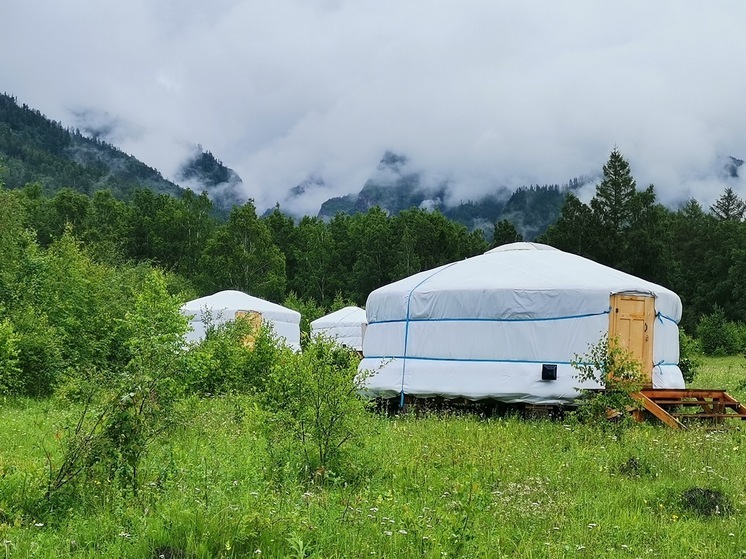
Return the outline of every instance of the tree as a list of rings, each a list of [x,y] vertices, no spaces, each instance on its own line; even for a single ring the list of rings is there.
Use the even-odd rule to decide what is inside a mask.
[[[603,180],[597,185],[595,195],[591,203],[591,207],[598,218],[602,226],[607,229],[611,236],[616,239],[630,226],[632,215],[632,207],[636,191],[636,183],[631,175],[630,166],[618,150],[614,148],[607,163],[603,167]]]
[[[262,219],[269,229],[274,242],[282,252],[285,258],[286,272],[289,285],[289,291],[293,289],[292,285],[297,273],[296,255],[297,241],[297,229],[294,220],[290,216],[283,214],[278,203],[271,213]]]
[[[565,251],[592,258],[597,258],[598,250],[598,239],[597,235],[599,227],[598,218],[587,205],[582,203],[574,194],[568,193],[561,210],[560,216],[556,223],[548,228],[544,234],[537,238],[538,242],[545,243]]]
[[[506,219],[504,219],[494,224],[493,235],[492,241],[489,248],[494,248],[502,245],[524,240],[523,236],[518,232],[514,224]]]
[[[356,249],[356,256],[352,270],[351,278],[352,282],[350,295],[357,304],[363,304],[371,291],[391,281],[391,272],[394,267],[395,256],[390,248],[394,245],[391,222],[385,212],[380,207],[376,206],[363,213],[359,213],[352,217],[352,221],[350,229],[350,241]]]
[[[98,260],[113,263],[119,262],[127,257],[132,235],[131,226],[131,206],[115,198],[110,190],[98,190],[93,195],[87,217],[82,239],[87,245]]]
[[[253,202],[250,200],[242,206],[235,206],[231,212],[228,222],[216,230],[215,234],[209,239],[200,261],[200,274],[199,281],[204,292],[212,292],[224,289],[235,289],[278,302],[285,298],[286,278],[284,255],[273,241],[268,227],[258,219]]]
[[[10,287],[7,283],[10,279],[12,269],[18,265],[20,255],[23,249],[24,237],[24,225],[26,218],[26,212],[20,196],[13,192],[5,191],[0,182],[0,232],[0,261],[2,265],[0,269],[0,303],[6,299],[6,290]]]
[[[609,266],[620,267],[626,256],[625,238],[632,225],[636,190],[636,183],[632,177],[629,164],[615,147],[603,169],[603,179],[596,187],[596,192],[590,204],[595,220],[595,246],[591,257]]]
[[[619,256],[610,262],[623,270],[654,282],[667,285],[669,281],[671,235],[670,218],[671,212],[657,202],[654,186],[650,185],[647,189],[634,193],[630,205],[629,225],[622,233],[618,248]]]
[[[738,197],[738,195],[728,186],[724,192],[710,208],[710,213],[718,219],[722,221],[743,221],[746,210],[746,203]]]
[[[738,246],[738,240],[734,230],[744,227],[741,223],[729,221],[720,221],[711,214],[705,212],[700,204],[694,200],[690,200],[678,211],[671,215],[669,229],[671,264],[669,273],[670,287],[679,294],[684,302],[682,320],[681,324],[692,334],[701,315],[712,312],[714,304],[718,304],[732,308],[733,300],[733,293],[725,287],[724,281],[732,267],[739,263],[731,257],[732,249]]]
[[[331,302],[335,294],[341,287],[341,280],[335,270],[337,257],[334,240],[327,225],[319,218],[306,216],[300,222],[295,233],[296,242],[294,251],[295,275],[289,278],[289,289],[302,299],[311,298],[323,305],[328,306]]]
[[[214,206],[205,191],[198,195],[188,189],[178,202],[175,208],[174,221],[175,236],[172,240],[173,246],[175,270],[183,274],[189,279],[193,279],[199,270],[199,261],[209,239],[218,225],[213,215]]]

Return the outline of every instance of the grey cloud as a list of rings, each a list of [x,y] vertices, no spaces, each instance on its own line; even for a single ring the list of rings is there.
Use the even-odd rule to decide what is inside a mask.
[[[615,144],[629,160],[640,187],[654,183],[662,201],[672,204],[693,195],[709,206],[728,184],[746,196],[743,180],[725,179],[717,173],[722,156],[746,157],[746,114],[741,110],[744,76],[733,63],[746,57],[746,37],[742,31],[746,5],[724,1],[628,2],[614,4],[575,0],[561,3],[532,1],[356,0],[196,1],[102,3],[91,0],[5,2],[0,8],[0,49],[7,54],[0,61],[0,87],[23,101],[71,127],[80,124],[75,113],[109,114],[120,147],[172,177],[197,142],[242,176],[247,195],[268,208],[311,175],[325,180],[296,205],[311,214],[325,198],[359,190],[387,149],[404,154],[434,182],[445,176],[454,187],[450,200],[467,199],[503,187],[562,182],[576,176],[598,173]]]

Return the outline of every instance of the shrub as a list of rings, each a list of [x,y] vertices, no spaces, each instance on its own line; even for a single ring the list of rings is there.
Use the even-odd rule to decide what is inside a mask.
[[[687,335],[682,328],[679,331],[679,367],[682,373],[684,381],[688,384],[692,383],[702,364],[700,356],[701,351],[700,344],[693,338]]]
[[[65,368],[64,364],[62,343],[58,329],[51,325],[46,315],[39,313],[31,308],[27,308],[13,314],[12,319],[17,335],[18,361],[21,372],[21,385],[19,389],[22,394],[33,396],[45,396],[51,394]]]
[[[697,334],[704,354],[709,356],[718,355],[733,355],[739,353],[742,349],[739,338],[739,330],[736,324],[727,321],[725,315],[724,311],[721,307],[716,306],[712,313],[702,316],[699,321],[697,328]]]
[[[360,443],[368,423],[366,411],[369,403],[358,394],[364,379],[357,374],[358,357],[354,352],[321,337],[307,341],[304,353],[283,351],[272,368],[261,395],[261,402],[267,417],[265,425],[269,451],[275,467],[281,470],[288,466],[316,482],[323,482],[332,476],[340,474],[345,465],[343,460],[344,450],[354,443]]]
[[[21,370],[19,365],[18,334],[14,331],[13,326],[7,318],[0,321],[0,395],[13,394],[18,394],[22,385],[21,378]]]
[[[632,421],[626,411],[631,408],[639,408],[637,401],[632,398],[631,394],[640,390],[644,385],[644,378],[639,361],[615,339],[604,336],[600,341],[591,346],[587,354],[575,357],[571,365],[578,371],[576,378],[583,384],[592,383],[601,386],[601,390],[596,389],[580,388],[583,400],[577,414],[581,420],[599,421],[598,425],[607,425],[606,419],[614,417],[616,425],[627,425]]]
[[[179,313],[180,302],[168,293],[163,274],[154,271],[150,274],[122,323],[122,332],[126,334],[127,364],[105,384],[88,383],[89,392],[77,420],[60,431],[66,435],[60,437],[61,459],[53,465],[51,453],[47,453],[48,475],[45,498],[51,501],[66,489],[75,487],[81,479],[102,476],[107,480],[115,479],[136,494],[141,484],[139,466],[151,443],[170,426],[175,416],[171,413],[173,405],[181,393],[183,382],[181,378],[183,337],[186,331],[186,318]]]
[[[249,320],[235,320],[214,327],[208,325],[206,339],[189,349],[187,354],[185,383],[189,391],[204,394],[251,393],[262,386],[263,380],[273,363],[279,350],[270,326],[264,325],[256,333]],[[248,347],[243,343],[249,337],[253,338],[253,347]]]

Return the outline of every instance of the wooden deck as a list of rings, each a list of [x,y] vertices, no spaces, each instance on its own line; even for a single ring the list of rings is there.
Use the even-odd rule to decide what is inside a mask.
[[[693,420],[707,420],[713,423],[720,423],[726,419],[746,419],[746,407],[731,396],[724,390],[696,389],[644,389],[631,395],[643,405],[644,409],[674,429],[686,429],[685,422]]]

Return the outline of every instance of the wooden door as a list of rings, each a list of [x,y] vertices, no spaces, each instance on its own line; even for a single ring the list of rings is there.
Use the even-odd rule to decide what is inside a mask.
[[[655,302],[654,297],[640,294],[619,293],[611,295],[611,308],[609,332],[609,339],[616,338],[620,345],[630,352],[642,364],[642,371],[645,376],[646,387],[652,387],[653,349],[653,339],[655,320]]]
[[[262,314],[256,311],[236,311],[235,316],[236,320],[240,319],[248,321],[251,326],[251,333],[243,338],[242,343],[245,348],[253,349],[258,335],[261,328],[263,319]]]

